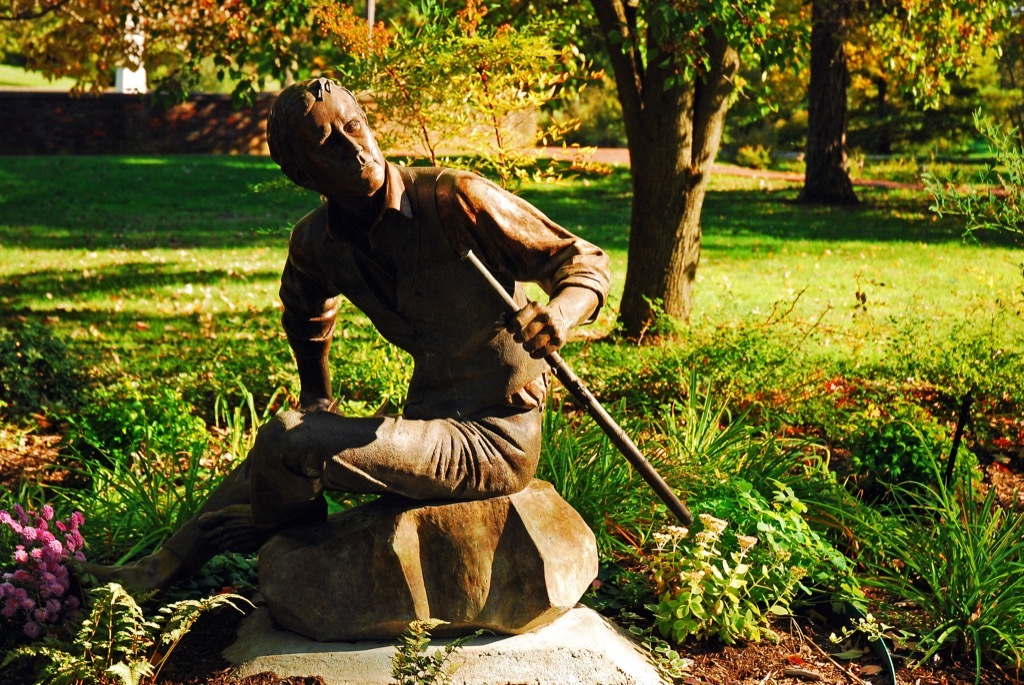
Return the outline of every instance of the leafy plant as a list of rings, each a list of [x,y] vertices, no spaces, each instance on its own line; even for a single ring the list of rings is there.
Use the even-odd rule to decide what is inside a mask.
[[[912,603],[919,618],[908,623],[906,616],[891,613],[886,620],[917,634],[919,661],[924,662],[941,649],[953,648],[970,656],[976,665],[976,682],[980,682],[982,661],[989,656],[1018,670],[1024,663],[1024,549],[1024,514],[1003,509],[997,501],[994,487],[979,503],[970,474],[958,471],[951,485],[944,484],[939,465],[934,462],[929,487],[895,486],[896,501],[886,511],[888,520],[897,519],[901,524],[876,533],[862,558],[869,571],[863,583],[882,590],[890,600]]]
[[[0,574],[0,616],[3,622],[19,627],[26,637],[35,638],[55,630],[74,617],[80,606],[79,598],[72,593],[70,573],[67,563],[70,559],[84,561],[85,557],[81,550],[84,542],[79,529],[84,520],[81,513],[76,512],[66,521],[55,521],[56,534],[49,528],[54,516],[53,508],[45,504],[41,513],[27,512],[19,505],[15,505],[13,517],[8,511],[0,511],[0,526],[7,526],[21,541],[13,547],[14,570]],[[4,531],[0,528],[0,539]]]
[[[240,610],[235,601],[249,602],[238,595],[223,594],[196,600],[182,600],[160,608],[155,616],[148,618],[137,601],[118,584],[111,583],[93,590],[89,594],[90,609],[70,641],[47,637],[41,645],[23,646],[11,652],[0,666],[4,668],[16,660],[27,658],[39,659],[42,663],[37,682],[41,685],[55,685],[73,683],[102,685],[114,679],[122,685],[139,685],[143,678],[156,678],[178,644],[202,613],[226,604]]]
[[[754,567],[745,559],[758,540],[751,536],[737,536],[738,550],[725,554],[718,546],[728,522],[708,515],[700,515],[703,529],[690,540],[688,529],[673,526],[654,535],[655,548],[648,561],[657,593],[661,598],[655,610],[655,624],[664,636],[679,644],[691,636],[699,639],[715,637],[728,644],[741,640],[759,640],[764,634],[773,635],[767,624],[770,616],[789,614],[789,605],[805,569],[787,565],[787,558],[776,558],[775,566],[786,568],[783,585],[764,583],[775,569],[768,565]]]
[[[941,179],[931,172],[923,176],[926,188],[933,196],[932,210],[941,216],[950,215],[963,217],[965,233],[970,235],[978,231],[987,230],[1009,233],[1018,241],[1024,240],[1024,150],[1019,143],[1020,138],[1016,130],[1003,130],[979,110],[974,113],[974,126],[987,142],[996,158],[996,163],[983,170],[968,188],[963,187],[961,178],[955,173],[949,179]]]
[[[79,452],[91,452],[125,464],[135,460],[148,460],[173,457],[207,449],[209,439],[204,422],[194,414],[194,408],[184,401],[178,389],[164,385],[142,389],[138,381],[123,379],[111,385],[98,387],[91,391],[84,406],[71,420],[73,429],[72,446]]]
[[[455,672],[461,664],[453,662],[452,658],[465,642],[479,635],[481,631],[454,639],[445,647],[428,654],[428,650],[431,640],[430,631],[446,623],[435,619],[412,621],[399,638],[392,660],[392,676],[394,685],[449,685]]]
[[[851,452],[849,461],[857,486],[871,488],[876,481],[885,484],[904,482],[929,483],[935,454],[940,453],[946,442],[946,431],[923,409],[913,404],[898,401],[886,410],[871,402],[863,411],[853,413],[846,418],[846,436],[840,440]],[[963,447],[957,457],[958,468],[972,471],[977,460]]]
[[[562,404],[552,401],[544,417],[542,458],[536,476],[551,483],[561,495],[578,512],[596,534],[600,551],[609,551],[621,543],[614,532],[622,527],[643,526],[653,515],[654,497],[626,460],[610,443],[599,427],[586,415],[570,413]]]
[[[119,563],[154,550],[200,508],[227,472],[208,467],[205,462],[206,451],[196,444],[190,453],[182,455],[150,455],[126,463],[113,459],[101,460],[86,454],[72,470],[73,475],[88,486],[54,486],[54,493],[74,507],[81,509],[95,526],[96,533],[90,537],[90,557],[101,563]]]

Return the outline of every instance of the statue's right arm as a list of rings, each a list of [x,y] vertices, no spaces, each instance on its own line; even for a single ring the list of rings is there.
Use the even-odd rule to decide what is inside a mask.
[[[329,352],[334,331],[339,299],[317,276],[317,264],[306,256],[317,253],[305,248],[301,222],[293,233],[289,247],[289,256],[282,275],[280,295],[283,308],[282,323],[295,358],[300,382],[300,404],[303,410],[310,411],[325,409],[331,404],[332,398]]]

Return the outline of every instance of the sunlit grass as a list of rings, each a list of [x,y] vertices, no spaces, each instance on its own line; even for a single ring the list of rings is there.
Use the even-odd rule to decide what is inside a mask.
[[[136,364],[141,375],[188,364],[181,359],[195,347],[206,353],[213,341],[244,357],[248,340],[262,339],[287,366],[288,352],[278,326],[277,291],[290,225],[318,203],[314,194],[290,189],[271,160],[258,157],[173,156],[169,157],[82,157],[9,157],[0,159],[0,302],[5,316],[38,319],[81,343],[96,363]],[[705,207],[702,262],[698,271],[692,319],[693,329],[712,332],[724,327],[770,325],[801,331],[804,354],[871,363],[887,355],[913,331],[922,336],[919,346],[964,328],[986,330],[1012,348],[1024,334],[1021,266],[1024,251],[1011,245],[964,243],[957,225],[929,214],[927,197],[919,191],[860,189],[862,204],[852,208],[807,207],[794,203],[798,186],[781,181],[715,176]],[[526,187],[520,192],[561,224],[605,248],[611,256],[613,283],[609,306],[593,329],[611,331],[625,276],[630,206],[629,172],[620,168],[609,175]],[[368,322],[350,308],[346,325],[355,331]]]

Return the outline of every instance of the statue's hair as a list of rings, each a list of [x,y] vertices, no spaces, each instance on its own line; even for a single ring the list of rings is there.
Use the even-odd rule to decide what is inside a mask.
[[[309,186],[309,179],[301,172],[300,161],[294,145],[293,132],[312,108],[315,102],[324,100],[324,92],[330,92],[333,86],[349,95],[361,113],[364,113],[356,97],[347,89],[324,77],[300,81],[283,89],[273,103],[267,119],[267,140],[271,156],[288,178],[299,185]]]

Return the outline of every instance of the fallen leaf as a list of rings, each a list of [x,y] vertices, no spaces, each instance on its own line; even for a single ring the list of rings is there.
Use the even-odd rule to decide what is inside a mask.
[[[142,331],[147,330],[151,327],[149,324],[143,321],[136,321],[134,325],[136,329]]]
[[[864,665],[860,670],[861,675],[871,676],[879,674],[882,671],[882,667],[877,665]]]
[[[842,652],[832,654],[831,656],[846,660],[850,660],[859,658],[865,654],[866,650],[853,648]]]
[[[806,661],[798,654],[790,654],[785,657],[787,661],[794,665],[798,666],[806,664]]]

